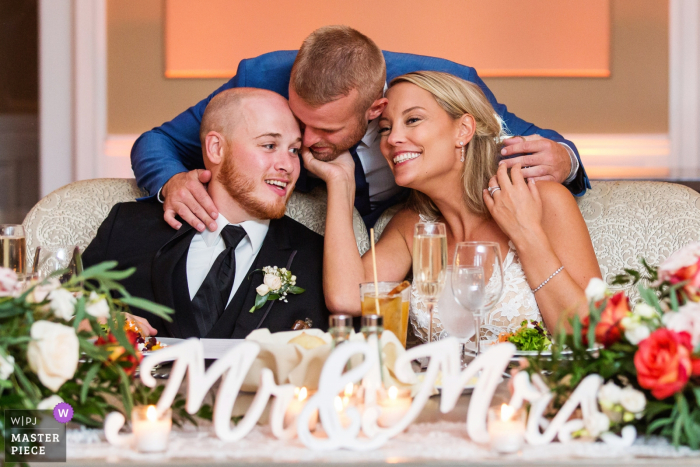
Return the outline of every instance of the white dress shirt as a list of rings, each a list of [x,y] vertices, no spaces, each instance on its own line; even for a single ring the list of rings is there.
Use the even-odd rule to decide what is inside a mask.
[[[193,299],[219,254],[225,250],[226,246],[221,234],[224,227],[231,223],[220,213],[216,221],[218,228],[214,233],[208,230],[195,234],[189,246],[186,267],[186,273],[190,299]],[[235,249],[236,267],[234,283],[226,305],[230,302],[258,254],[269,229],[269,220],[250,220],[237,224],[245,230],[247,235],[241,241]]]

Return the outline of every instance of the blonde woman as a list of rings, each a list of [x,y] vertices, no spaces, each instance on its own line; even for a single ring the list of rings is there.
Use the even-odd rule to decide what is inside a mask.
[[[447,231],[448,258],[451,263],[456,243],[464,241],[493,241],[500,245],[505,271],[505,292],[500,302],[485,319],[485,324],[497,330],[517,327],[523,319],[543,320],[548,329],[554,329],[574,313],[583,314],[587,309],[584,289],[590,279],[601,276],[588,232],[573,196],[559,183],[525,180],[517,164],[508,175],[505,165],[498,162],[502,129],[495,112],[478,86],[446,73],[424,71],[407,74],[393,80],[387,92],[388,104],[380,118],[381,150],[394,175],[397,184],[414,190],[406,206],[392,218],[376,246],[378,280],[383,281],[402,281],[411,270],[414,225],[423,220],[433,220],[445,223]],[[334,313],[361,314],[358,283],[372,281],[372,265],[370,252],[361,258],[356,248],[352,227],[352,212],[354,196],[354,165],[349,153],[331,162],[320,162],[305,152],[304,161],[307,168],[326,181],[328,189],[328,207],[324,249],[324,288],[327,306]],[[420,324],[421,308],[413,306],[412,320],[424,340],[427,319]],[[535,289],[559,269],[557,274],[534,294]]]

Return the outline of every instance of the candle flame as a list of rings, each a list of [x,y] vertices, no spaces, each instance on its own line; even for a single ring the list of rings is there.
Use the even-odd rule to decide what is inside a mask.
[[[510,421],[512,418],[515,411],[516,410],[512,407],[504,403],[501,407],[501,420],[504,421]]]
[[[391,386],[388,391],[388,395],[390,399],[394,400],[396,399],[398,394],[398,390],[396,386]]]
[[[156,421],[157,419],[157,414],[156,407],[153,405],[149,405],[146,412],[146,416],[149,421]]]
[[[353,393],[354,387],[353,388],[353,383],[348,383],[345,388],[344,391],[344,396],[347,397],[351,397]]]
[[[340,396],[336,396],[334,401],[334,405],[337,412],[342,412],[344,408],[342,398],[341,400]]]
[[[306,387],[302,387],[298,392],[297,397],[298,401],[304,401],[307,397],[308,394],[307,391]]]

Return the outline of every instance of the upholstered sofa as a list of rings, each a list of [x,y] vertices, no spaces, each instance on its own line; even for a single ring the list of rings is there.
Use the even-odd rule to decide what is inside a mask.
[[[652,264],[658,264],[672,252],[689,243],[700,239],[700,194],[681,185],[658,182],[593,181],[593,188],[577,201],[590,232],[603,277],[608,281],[625,268],[638,268],[638,257],[644,257]],[[24,219],[30,267],[35,249],[39,245],[50,248],[78,246],[84,250],[115,203],[129,201],[143,195],[132,179],[96,179],[72,183],[51,193],[37,203]],[[294,193],[288,205],[286,214],[322,235],[325,226],[326,190],[317,189],[308,194]],[[358,248],[362,254],[369,248],[369,239],[359,214],[355,210],[353,224]],[[378,238],[396,209],[391,209],[380,218],[375,228]],[[633,298],[637,291],[629,290]]]

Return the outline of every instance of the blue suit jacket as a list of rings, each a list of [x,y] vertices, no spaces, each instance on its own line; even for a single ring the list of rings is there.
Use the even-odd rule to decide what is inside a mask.
[[[209,101],[219,92],[236,87],[250,87],[266,89],[276,92],[287,98],[291,70],[297,51],[276,51],[251,59],[242,60],[234,77],[206,98],[168,122],[141,135],[133,146],[131,154],[132,166],[139,186],[146,189],[152,197],[175,174],[204,167],[199,132],[202,116]],[[387,70],[387,82],[398,76],[414,71],[427,70],[447,72],[479,85],[494,108],[506,124],[511,135],[524,135],[538,134],[553,141],[566,143],[578,154],[575,145],[553,130],[542,129],[517,117],[508,111],[506,106],[497,102],[493,94],[477,74],[475,69],[443,59],[416,55],[384,51]],[[590,185],[582,164],[575,180],[567,186],[574,195],[581,196]],[[311,188],[302,164],[302,173],[296,186],[299,191],[305,191]]]

